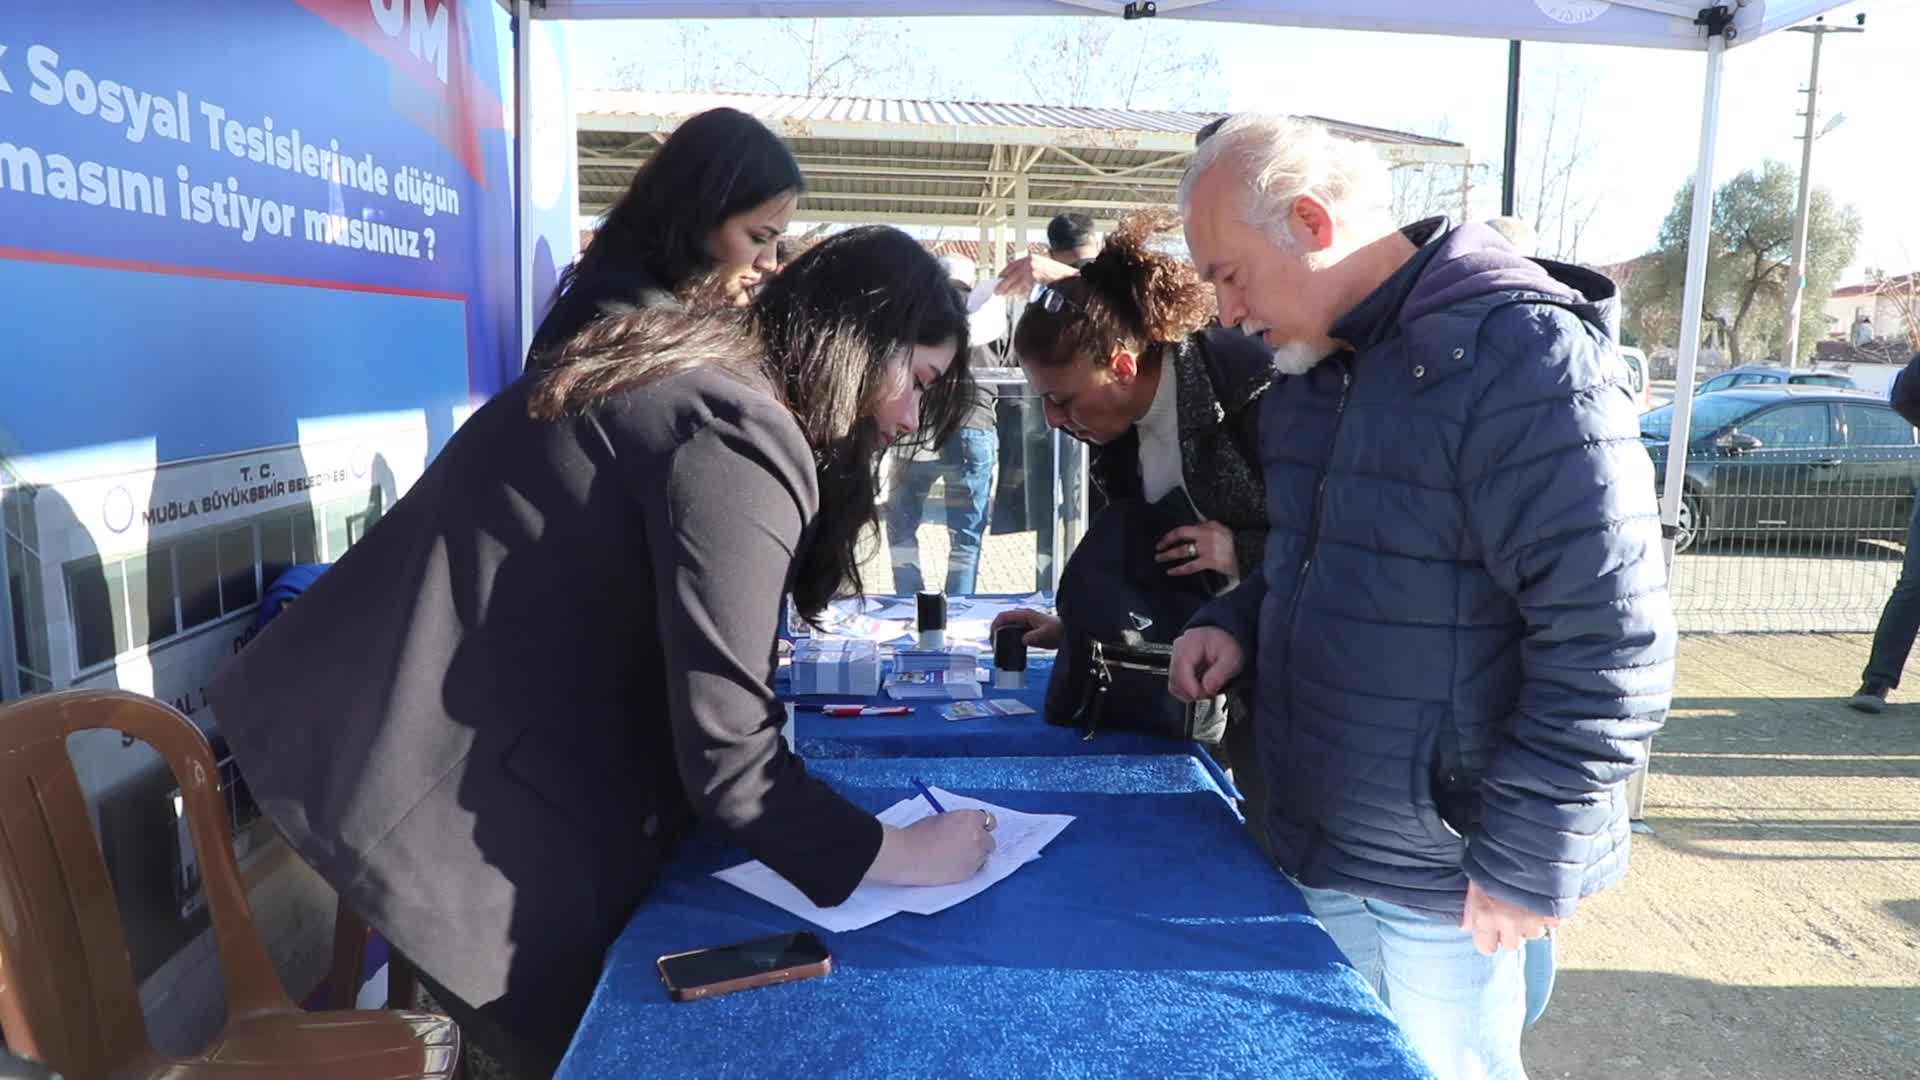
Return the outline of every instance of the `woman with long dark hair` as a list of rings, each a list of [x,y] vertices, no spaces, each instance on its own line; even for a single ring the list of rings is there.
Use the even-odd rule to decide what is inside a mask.
[[[534,337],[528,368],[539,369],[569,338],[608,313],[692,300],[745,306],[755,288],[778,269],[777,245],[806,186],[797,161],[778,136],[748,114],[723,106],[685,120],[636,172],[626,193],[609,209],[580,258],[562,274],[552,307]]]
[[[528,375],[474,413],[391,512],[222,671],[208,691],[254,795],[298,851],[418,969],[428,990],[490,1054],[525,1075],[550,1074],[588,1002],[605,950],[656,882],[681,837],[699,821],[722,828],[819,905],[840,904],[862,880],[933,885],[971,877],[992,849],[990,816],[956,811],[904,829],[886,827],[811,776],[778,735],[785,711],[770,689],[785,594],[811,618],[839,591],[859,588],[855,539],[875,522],[875,475],[882,449],[925,428],[950,436],[971,400],[965,312],[932,255],[899,230],[865,227],[826,238],[761,287],[749,309],[698,316],[659,307],[602,319],[561,347],[549,372]]]

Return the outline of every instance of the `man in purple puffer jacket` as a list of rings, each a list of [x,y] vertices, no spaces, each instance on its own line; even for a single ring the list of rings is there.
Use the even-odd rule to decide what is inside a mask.
[[[1524,1077],[1519,1051],[1525,996],[1519,950],[1625,874],[1630,831],[1625,787],[1670,704],[1675,643],[1651,464],[1639,437],[1637,409],[1613,340],[1615,288],[1587,270],[1524,258],[1485,225],[1449,229],[1439,218],[1397,230],[1385,214],[1386,169],[1370,152],[1310,124],[1255,114],[1234,118],[1198,149],[1180,193],[1189,247],[1204,276],[1216,285],[1222,322],[1265,337],[1281,373],[1263,398],[1260,432],[1271,531],[1261,567],[1198,616],[1174,648],[1173,686],[1182,697],[1209,696],[1245,673],[1253,678],[1257,742],[1270,787],[1266,823],[1272,854],[1442,1078]]]

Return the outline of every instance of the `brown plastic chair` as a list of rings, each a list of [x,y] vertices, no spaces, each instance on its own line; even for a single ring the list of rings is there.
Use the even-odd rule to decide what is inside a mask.
[[[191,1080],[202,1077],[302,1080],[421,1080],[452,1077],[461,1043],[456,1025],[445,1017],[394,1011],[303,1012],[289,999],[255,927],[233,854],[231,827],[220,795],[218,764],[205,737],[186,717],[160,702],[122,691],[63,691],[0,707],[0,1029],[12,1049],[47,1063],[70,1080]],[[150,1043],[110,880],[66,746],[69,734],[90,729],[112,729],[147,742],[163,757],[180,786],[227,988],[228,1022],[211,1046],[196,1058],[174,1059],[160,1055]]]
[[[342,899],[337,903],[332,967],[327,983],[329,1000],[333,1009],[350,1009],[354,1007],[361,984],[368,973],[364,969],[364,959],[371,940],[372,930]],[[407,1008],[413,1002],[417,984],[409,964],[399,952],[389,946],[387,1007]]]

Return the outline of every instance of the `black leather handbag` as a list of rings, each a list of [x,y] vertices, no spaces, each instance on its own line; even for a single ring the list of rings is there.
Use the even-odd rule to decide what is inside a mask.
[[[1155,545],[1168,531],[1185,522],[1166,509],[1137,500],[1120,500],[1100,509],[1068,562],[1056,593],[1056,610],[1063,623],[1063,639],[1046,698],[1046,719],[1054,724],[1079,728],[1088,739],[1103,730],[1118,729],[1218,744],[1224,732],[1225,716],[1220,699],[1187,704],[1172,697],[1167,683],[1173,641],[1211,596],[1199,575],[1173,577],[1155,558]]]

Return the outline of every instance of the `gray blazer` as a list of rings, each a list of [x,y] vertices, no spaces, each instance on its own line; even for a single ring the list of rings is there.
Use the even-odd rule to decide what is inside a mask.
[[[879,849],[881,826],[810,775],[777,735],[784,711],[769,688],[785,588],[819,500],[812,454],[789,411],[765,394],[711,368],[683,373],[561,424],[529,419],[525,379],[477,410],[395,508],[223,670],[208,693],[253,794],[293,845],[372,925],[438,983],[522,1039],[559,1057],[588,1001],[606,949],[656,881],[677,840],[697,817],[721,826],[820,905],[838,904],[855,887]]]

